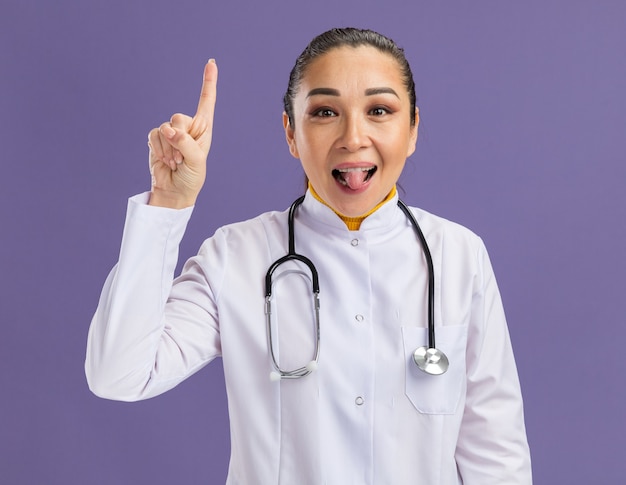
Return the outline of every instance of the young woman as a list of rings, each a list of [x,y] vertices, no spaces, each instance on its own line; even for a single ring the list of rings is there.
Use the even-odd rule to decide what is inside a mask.
[[[334,29],[315,38],[296,61],[285,97],[283,120],[289,152],[301,162],[309,182],[307,194],[288,211],[265,213],[254,219],[220,228],[185,265],[181,275],[173,281],[179,243],[204,180],[211,137],[217,78],[216,63],[208,62],[197,112],[193,117],[177,114],[149,134],[152,192],[130,199],[119,262],[108,277],[89,334],[86,371],[92,392],[109,399],[138,400],[164,393],[220,355],[223,360],[230,411],[232,453],[227,484],[456,484],[475,485],[532,483],[520,389],[502,305],[487,253],[480,239],[465,228],[418,209],[399,206],[396,184],[408,156],[414,152],[419,119],[412,74],[402,50],[382,34],[356,29]]]

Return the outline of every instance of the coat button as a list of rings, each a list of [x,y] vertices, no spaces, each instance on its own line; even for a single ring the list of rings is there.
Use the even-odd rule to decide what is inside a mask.
[[[360,323],[361,322],[364,320],[364,316],[360,314],[356,314],[358,315],[355,315],[355,320]]]
[[[363,397],[359,396],[355,399],[355,403],[359,406],[363,405],[364,404],[364,400]]]
[[[359,240],[355,238],[355,239],[352,240],[351,243],[352,246],[358,246],[359,242]]]

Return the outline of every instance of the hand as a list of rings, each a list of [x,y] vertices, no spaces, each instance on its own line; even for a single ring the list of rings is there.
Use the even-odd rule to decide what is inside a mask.
[[[151,188],[150,205],[174,208],[178,209],[194,205],[197,197],[204,183],[206,175],[206,162],[211,145],[218,70],[214,60],[210,60],[205,66],[201,93],[196,113],[193,118],[180,113],[172,116],[171,120],[150,131],[148,144],[150,149],[149,160],[152,181]]]

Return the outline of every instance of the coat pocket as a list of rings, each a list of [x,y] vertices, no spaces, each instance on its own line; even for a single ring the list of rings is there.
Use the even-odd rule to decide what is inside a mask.
[[[413,354],[416,349],[428,344],[427,329],[420,327],[402,327],[403,342],[405,354],[406,377],[405,390],[407,396],[417,410],[424,414],[455,414],[465,388],[465,376],[466,372],[465,355],[467,336],[467,325],[454,325],[452,326],[437,326],[435,330],[436,346],[445,353],[449,361],[449,369],[442,375],[429,375],[418,368],[413,359]]]

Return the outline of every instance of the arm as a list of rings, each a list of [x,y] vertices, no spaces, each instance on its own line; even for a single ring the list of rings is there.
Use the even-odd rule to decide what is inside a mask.
[[[169,297],[178,256],[178,247],[197,196],[204,182],[207,158],[210,145],[217,76],[215,62],[209,62],[205,67],[202,91],[196,116],[174,115],[170,121],[151,131],[149,138],[152,185],[151,195],[130,199],[119,261],[107,279],[89,333],[85,368],[89,386],[97,395],[113,399],[134,400],[150,397],[169,389],[219,354],[219,337],[216,314],[209,286],[197,264],[189,264],[186,277],[179,284],[188,287],[175,298]]]
[[[521,391],[504,312],[495,278],[486,250],[481,246],[479,257],[481,272],[478,276],[472,304],[472,320],[469,328],[467,356],[467,399],[456,454],[457,464],[465,485],[528,485],[532,484],[530,458],[525,429]]]

